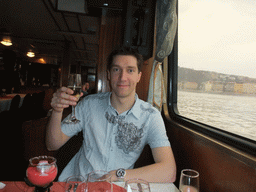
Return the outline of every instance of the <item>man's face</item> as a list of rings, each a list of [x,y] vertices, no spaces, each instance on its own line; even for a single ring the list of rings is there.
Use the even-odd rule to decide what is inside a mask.
[[[121,97],[126,98],[124,97],[134,96],[136,88],[137,83],[140,81],[141,76],[141,72],[138,71],[137,63],[137,59],[133,56],[125,55],[118,55],[114,57],[111,69],[108,72],[108,79],[110,80],[110,84],[112,89],[112,93],[116,95],[117,97]]]

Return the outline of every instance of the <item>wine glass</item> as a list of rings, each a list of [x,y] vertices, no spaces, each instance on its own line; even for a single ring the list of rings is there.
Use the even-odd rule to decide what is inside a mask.
[[[57,175],[57,169],[56,160],[54,157],[46,156],[41,156],[37,157],[34,157],[29,160],[29,164],[26,173],[27,178],[29,182],[28,184],[31,186],[35,186],[35,192],[42,192],[49,191],[49,189],[52,185],[52,183],[56,177]]]
[[[148,182],[144,180],[140,179],[132,179],[125,182],[125,188],[127,192],[150,192],[150,187]]]
[[[97,170],[90,173],[89,174],[87,180],[87,191],[90,192],[100,192],[98,191],[105,192],[113,192],[113,188],[111,180],[111,174],[110,176],[109,172],[101,170]]]
[[[199,192],[199,173],[197,171],[189,169],[185,169],[181,171],[181,175],[180,179],[179,190],[182,192]]]
[[[76,192],[85,192],[86,190],[86,180],[83,176],[79,175],[77,176],[73,176],[69,177],[66,181],[65,188],[65,192],[69,192],[73,191]]]
[[[80,99],[82,84],[81,78],[81,74],[71,74],[69,75],[68,84],[68,88],[72,89],[74,91],[73,95],[77,97],[79,99]],[[75,124],[80,122],[80,120],[78,120],[75,116],[75,106],[72,106],[72,113],[69,119],[65,120],[64,123],[69,124]]]

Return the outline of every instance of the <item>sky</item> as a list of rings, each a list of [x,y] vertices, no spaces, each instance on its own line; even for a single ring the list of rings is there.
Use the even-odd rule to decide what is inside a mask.
[[[256,78],[256,0],[179,0],[179,13],[178,44],[178,48],[179,66],[190,68],[197,70],[204,70],[217,72],[226,74],[244,76]]]

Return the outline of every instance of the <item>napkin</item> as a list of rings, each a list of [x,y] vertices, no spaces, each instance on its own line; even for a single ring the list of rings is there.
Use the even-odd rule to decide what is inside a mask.
[[[0,189],[2,189],[7,185],[1,182],[0,183]]]
[[[128,185],[127,190],[127,192],[132,192],[132,190],[130,186],[131,185]]]

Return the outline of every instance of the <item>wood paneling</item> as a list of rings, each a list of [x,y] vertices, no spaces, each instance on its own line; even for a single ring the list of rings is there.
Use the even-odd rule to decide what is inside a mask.
[[[63,86],[67,86],[68,82],[68,78],[69,72],[71,61],[71,44],[68,40],[67,42],[66,40],[65,45],[63,56],[63,61],[61,65],[60,81],[60,85],[61,87]]]
[[[226,191],[235,192],[239,192],[243,191],[252,192],[256,190],[256,158],[243,153],[225,144],[199,134],[185,127],[180,126],[165,119],[168,135],[170,139],[174,153],[177,166],[177,175],[176,186],[178,186],[180,174],[181,170],[187,168],[197,170],[200,174],[200,192],[228,192]]]
[[[153,58],[150,59],[144,62],[142,69],[142,76],[140,81],[137,85],[136,89],[136,93],[137,93],[139,98],[145,101],[147,101],[149,86],[150,79],[152,67],[153,65]]]
[[[136,91],[140,99],[147,101],[148,93],[149,89],[150,79],[151,74],[154,60],[154,56],[156,52],[156,26],[155,24],[154,33],[154,40],[153,53],[153,57],[144,62],[142,69],[142,76],[140,81],[137,86]]]
[[[22,129],[24,144],[25,149],[24,150],[24,158],[27,162],[31,157],[42,156],[46,155],[53,156],[55,152],[51,152],[47,150],[45,142],[46,128],[47,123],[48,121],[48,117],[46,117],[44,118],[38,119],[24,122],[22,125]]]
[[[98,58],[97,69],[97,86],[98,84],[97,91],[100,92],[105,92],[110,91],[109,82],[108,84],[107,75],[107,58],[108,56],[116,47],[121,46],[122,32],[122,19],[121,15],[117,16],[111,14],[111,12],[107,12],[107,15],[102,17],[102,22],[100,32],[99,56]]]

